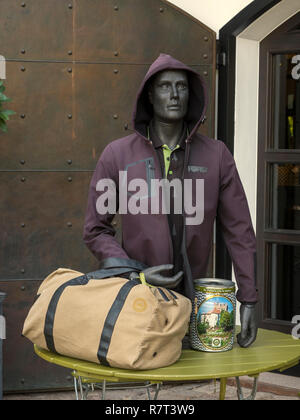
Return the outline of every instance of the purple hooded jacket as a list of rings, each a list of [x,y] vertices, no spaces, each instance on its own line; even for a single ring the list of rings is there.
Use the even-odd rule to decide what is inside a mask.
[[[226,245],[232,259],[238,286],[237,299],[241,302],[257,303],[256,276],[256,241],[246,197],[232,155],[223,142],[209,138],[198,133],[198,128],[204,119],[207,105],[207,93],[205,84],[199,74],[169,55],[161,54],[149,69],[138,92],[133,115],[134,132],[128,136],[111,142],[102,153],[91,181],[84,230],[84,240],[87,246],[100,262],[111,261],[128,261],[128,267],[134,262],[142,268],[173,263],[173,250],[167,214],[122,214],[122,247],[115,238],[115,230],[112,226],[113,214],[98,214],[96,207],[96,203],[101,194],[96,188],[98,181],[102,179],[112,179],[119,192],[119,171],[126,171],[128,182],[134,178],[144,179],[148,184],[151,179],[161,179],[161,169],[157,154],[148,135],[148,127],[153,116],[151,107],[148,100],[147,83],[154,75],[163,70],[172,69],[184,70],[188,73],[190,97],[188,113],[185,120],[188,128],[188,136],[186,140],[184,172],[184,179],[204,179],[204,221],[197,225],[185,225],[184,239],[186,254],[184,271],[185,295],[193,299],[193,279],[202,278],[206,276],[213,235],[214,220],[217,216],[220,220]]]

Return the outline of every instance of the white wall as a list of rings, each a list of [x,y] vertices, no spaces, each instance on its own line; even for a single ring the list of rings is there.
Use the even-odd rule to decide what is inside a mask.
[[[218,34],[219,30],[244,8],[253,1],[251,0],[170,0],[168,1],[190,14],[203,23],[212,29]]]

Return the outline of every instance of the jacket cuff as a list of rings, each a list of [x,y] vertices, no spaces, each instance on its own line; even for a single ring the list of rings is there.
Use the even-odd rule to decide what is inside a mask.
[[[100,264],[99,269],[109,269],[113,268],[128,269],[129,273],[133,271],[141,271],[149,267],[146,265],[136,260],[119,258],[111,257],[113,258],[107,258],[100,261]]]

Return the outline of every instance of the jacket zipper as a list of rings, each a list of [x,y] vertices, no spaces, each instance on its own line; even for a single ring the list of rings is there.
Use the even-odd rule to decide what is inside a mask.
[[[170,259],[171,263],[174,264],[173,258],[174,260],[173,249],[173,243],[172,243],[170,227],[167,214],[165,214],[164,217],[165,222],[167,223],[168,229],[168,239],[169,243]],[[157,152],[152,145],[152,149],[154,149],[154,153],[155,155],[154,160],[157,166],[158,163],[158,165],[160,176],[160,180],[164,179],[162,170],[161,166],[159,162],[159,158],[157,154]]]

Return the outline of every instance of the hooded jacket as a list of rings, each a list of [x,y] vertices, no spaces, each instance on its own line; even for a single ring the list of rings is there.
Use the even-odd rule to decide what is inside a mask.
[[[149,192],[146,201],[151,199],[150,180],[162,178],[159,160],[149,135],[149,125],[153,117],[153,112],[148,97],[148,86],[150,79],[159,72],[165,70],[183,70],[187,72],[189,83],[189,106],[185,121],[188,129],[187,133],[183,173],[183,178],[193,180],[202,179],[204,183],[204,219],[199,225],[184,225],[182,244],[182,253],[184,264],[184,294],[193,300],[193,279],[206,277],[213,236],[214,222],[217,216],[222,227],[224,239],[232,260],[238,286],[237,299],[241,302],[253,303],[258,301],[256,286],[256,241],[246,197],[232,154],[222,141],[211,139],[198,133],[198,128],[204,120],[207,106],[207,89],[203,80],[197,72],[168,55],[162,53],[149,69],[138,92],[133,113],[133,122],[134,132],[128,136],[114,141],[106,146],[97,164],[90,186],[84,229],[84,240],[87,246],[100,262],[100,268],[124,266],[137,270],[164,264],[173,264],[173,247],[167,215],[161,211],[157,214],[122,214],[122,246],[115,238],[115,230],[112,225],[114,214],[99,214],[96,205],[97,201],[103,192],[97,190],[98,181],[102,179],[112,179],[116,186],[117,194],[125,187],[119,183],[119,171],[126,173],[128,183],[134,179],[144,179],[149,187]],[[127,200],[131,197],[133,193],[127,192]]]

